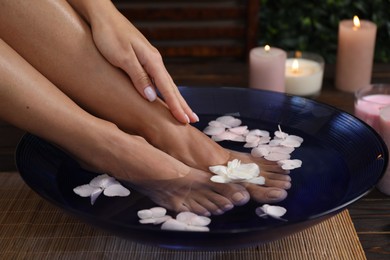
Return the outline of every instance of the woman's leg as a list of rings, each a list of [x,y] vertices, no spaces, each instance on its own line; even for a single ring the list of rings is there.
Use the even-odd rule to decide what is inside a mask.
[[[98,172],[108,173],[119,179],[130,182],[132,186],[144,193],[157,203],[169,209],[177,211],[192,211],[202,215],[220,214],[230,209],[235,205],[241,205],[249,201],[249,195],[241,185],[220,185],[209,182],[209,174],[200,170],[191,168],[167,154],[149,144],[141,137],[129,135],[117,128],[114,124],[95,117],[83,110],[56,87],[4,42],[0,38],[0,118],[18,127],[42,137],[61,147],[76,157],[79,161]]]
[[[234,156],[192,126],[179,123],[173,118],[163,102],[159,101],[150,103],[141,98],[134,88],[129,78],[120,70],[114,67],[105,60],[94,46],[89,27],[64,0],[53,1],[43,0],[38,5],[29,1],[14,0],[7,3],[0,11],[0,29],[1,37],[36,68],[63,91],[85,109],[97,116],[113,122],[126,132],[141,135],[150,143],[190,166],[205,170],[211,165],[224,164]],[[280,200],[286,197],[285,189],[289,188],[290,178],[274,166],[262,167],[276,172],[267,174],[266,184],[271,187],[248,186],[248,189],[257,200],[270,202]],[[244,161],[252,160],[248,155],[240,155]]]

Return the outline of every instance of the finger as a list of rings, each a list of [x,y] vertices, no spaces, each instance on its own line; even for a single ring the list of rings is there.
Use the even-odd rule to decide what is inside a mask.
[[[127,52],[126,58],[124,58],[122,63],[120,66],[129,76],[134,86],[137,90],[143,97],[151,102],[156,101],[157,95],[151,80],[149,76],[143,67],[139,62],[137,57],[132,49]]]
[[[144,49],[136,44],[134,46],[137,57],[143,67],[148,75],[152,78],[155,85],[159,90],[165,102],[168,106],[170,110],[173,115],[179,122],[186,123],[195,122],[200,121],[198,117],[190,108],[184,99],[181,95],[168,72],[165,67],[161,55],[156,48],[149,44],[150,48],[149,51],[144,51]]]
[[[195,122],[199,122],[199,118],[197,114],[194,112],[193,111],[183,97],[175,84],[173,84],[174,86],[177,97],[178,98],[181,105],[185,113],[189,116],[190,120],[190,122],[195,123]]]
[[[144,64],[145,69],[153,79],[156,86],[159,90],[165,102],[168,106],[171,112],[175,118],[179,121],[183,123],[197,122],[199,120],[197,116],[190,108],[184,99],[181,95],[169,74],[165,68],[161,58],[159,59],[154,59],[154,62],[148,62]]]

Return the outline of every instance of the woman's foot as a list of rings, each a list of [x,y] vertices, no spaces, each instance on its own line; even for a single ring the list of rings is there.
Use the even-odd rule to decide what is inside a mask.
[[[244,184],[250,194],[252,199],[259,202],[266,203],[274,203],[283,200],[287,197],[287,191],[291,186],[291,178],[288,171],[284,171],[277,163],[268,161],[261,158],[256,158],[246,153],[242,153],[225,149],[194,127],[190,125],[185,125],[181,126],[160,128],[160,134],[150,134],[148,140],[149,142],[191,167],[208,171],[209,166],[218,165],[226,165],[229,160],[238,159],[245,163],[254,163],[258,164],[261,170],[261,174],[265,179],[265,185],[261,186],[252,184]]]
[[[246,189],[242,185],[236,184],[224,184],[214,183],[210,181],[210,174],[206,172],[192,168],[189,174],[184,177],[170,180],[163,180],[149,181],[130,185],[140,192],[147,195],[149,198],[159,205],[171,210],[178,212],[186,211],[190,211],[200,215],[208,216],[213,215],[220,215],[234,208],[234,206],[240,206],[245,204],[249,201],[250,196]]]
[[[95,153],[93,157],[88,154],[79,154],[79,158],[85,158],[80,163],[82,167],[97,172],[102,172],[107,173],[119,180],[127,182],[132,187],[147,196],[157,204],[173,211],[190,211],[198,214],[207,216],[212,215],[219,215],[237,206],[245,205],[249,201],[250,196],[246,189],[241,185],[237,184],[223,184],[215,183],[210,181],[210,173],[190,167],[158,149],[152,146],[140,137],[129,135],[121,131],[112,124],[101,133],[105,136],[97,137],[100,142],[96,142]]]

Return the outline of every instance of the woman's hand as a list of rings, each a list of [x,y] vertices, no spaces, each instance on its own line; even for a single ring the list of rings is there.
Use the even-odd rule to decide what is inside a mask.
[[[69,1],[87,20],[91,26],[95,44],[101,53],[111,64],[124,70],[129,76],[136,89],[143,97],[152,102],[157,98],[155,87],[157,87],[169,108],[171,112],[177,120],[183,123],[197,122],[200,118],[193,112],[179,92],[177,87],[170,76],[165,67],[161,56],[157,49],[149,43],[149,41],[120,13],[110,1],[104,0],[71,0]]]

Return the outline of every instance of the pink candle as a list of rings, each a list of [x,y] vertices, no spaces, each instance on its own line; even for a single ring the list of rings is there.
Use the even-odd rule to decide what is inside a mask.
[[[371,81],[371,77],[377,27],[375,24],[369,21],[360,21],[355,15],[354,20],[344,20],[339,23],[338,44],[338,49],[336,67],[336,77],[335,84],[338,89],[349,92],[353,92],[361,88],[369,85]]]
[[[379,119],[379,124],[381,135],[387,146],[388,147],[390,147],[390,106],[388,106],[381,109]],[[379,182],[377,186],[378,189],[385,194],[390,195],[390,167],[388,167],[386,172],[382,178]]]
[[[379,117],[381,109],[385,107],[390,105],[390,95],[382,94],[374,94],[370,95],[364,96],[356,100],[355,105],[355,115],[362,120],[372,127],[379,133],[380,133],[379,121]]]
[[[250,51],[249,86],[251,88],[283,92],[285,91],[284,72],[285,74],[285,63],[287,55],[285,51],[277,48],[272,48],[268,46],[255,48]]]

